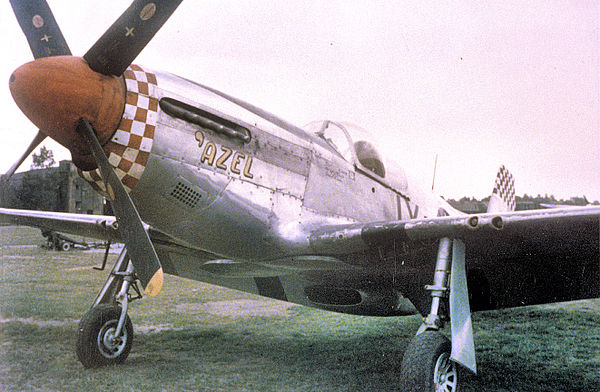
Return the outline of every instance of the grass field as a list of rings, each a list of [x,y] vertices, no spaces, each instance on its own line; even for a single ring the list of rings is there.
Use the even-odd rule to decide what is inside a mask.
[[[132,353],[123,365],[86,371],[75,358],[74,347],[77,322],[91,304],[107,276],[107,272],[94,271],[90,267],[100,265],[102,253],[77,250],[66,252],[47,251],[35,246],[44,242],[38,230],[15,227],[0,227],[0,391],[340,391],[381,391],[394,390],[403,352],[420,322],[419,317],[397,318],[378,318],[341,315],[287,304],[167,275],[163,291],[157,298],[137,301],[129,309],[136,333]],[[600,391],[600,300],[524,308],[474,314],[474,320],[479,376],[465,376],[467,383],[461,391]]]

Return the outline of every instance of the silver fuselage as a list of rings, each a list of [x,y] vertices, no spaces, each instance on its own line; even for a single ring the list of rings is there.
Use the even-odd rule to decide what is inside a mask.
[[[120,127],[105,150],[137,208],[143,221],[151,226],[156,250],[165,272],[279,299],[330,310],[359,314],[394,315],[415,313],[416,309],[402,294],[413,281],[401,275],[405,273],[412,276],[415,272],[382,262],[380,256],[360,253],[342,259],[319,252],[311,244],[310,235],[317,229],[351,223],[392,221],[460,214],[441,198],[429,192],[423,192],[406,178],[402,170],[380,157],[366,135],[350,133],[351,126],[327,121],[322,123],[338,132],[337,146],[327,134],[301,129],[251,105],[219,92],[170,74],[135,67],[135,72],[126,73],[127,104]],[[82,175],[100,191],[104,187],[90,171]],[[414,258],[414,252],[394,256],[395,263]],[[352,147],[344,152],[339,142]]]
[[[154,91],[156,99],[171,98],[244,126],[251,132],[251,140],[246,143],[170,115],[159,108],[157,127],[149,160],[143,175],[131,194],[143,220],[159,230],[184,242],[188,245],[225,259],[242,260],[266,260],[311,253],[308,235],[313,229],[324,226],[356,222],[369,222],[437,216],[441,207],[449,213],[457,212],[440,198],[417,191],[407,183],[405,178],[380,178],[344,159],[317,136],[294,129],[285,129],[233,102],[197,84],[169,74],[156,73],[158,87]],[[202,133],[202,144],[198,139],[198,132]]]

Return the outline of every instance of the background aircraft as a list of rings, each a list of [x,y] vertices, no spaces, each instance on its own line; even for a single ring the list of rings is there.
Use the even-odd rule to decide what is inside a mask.
[[[489,213],[464,217],[439,197],[419,190],[393,162],[387,161],[368,132],[349,124],[322,120],[300,128],[254,106],[223,93],[175,76],[130,64],[180,2],[136,1],[81,59],[72,56],[45,2],[11,2],[37,60],[19,67],[10,77],[10,89],[19,107],[42,131],[30,146],[35,147],[45,134],[67,147],[84,177],[111,201],[116,218],[2,209],[2,220],[124,242],[126,246],[90,311],[80,320],[77,355],[86,368],[125,361],[131,347],[133,330],[127,314],[131,289],[137,292],[138,278],[147,295],[156,295],[162,286],[162,271],[275,298],[340,312],[386,316],[422,313],[428,317],[405,355],[402,372],[403,390],[454,390],[458,384],[456,362],[475,372],[469,301],[476,310],[598,296],[598,208],[515,212],[513,178],[503,167],[498,175]],[[449,318],[452,325],[452,346],[438,331]]]

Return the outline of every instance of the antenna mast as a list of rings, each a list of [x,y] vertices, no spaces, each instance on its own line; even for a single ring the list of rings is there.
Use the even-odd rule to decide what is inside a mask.
[[[434,168],[433,172],[432,187],[432,192],[434,189],[435,181],[437,165],[438,158],[438,154],[436,154],[435,157]]]

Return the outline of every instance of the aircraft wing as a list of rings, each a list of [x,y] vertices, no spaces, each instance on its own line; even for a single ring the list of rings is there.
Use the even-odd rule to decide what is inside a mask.
[[[113,216],[95,215],[42,211],[12,209],[0,208],[0,224],[11,224],[31,226],[56,231],[63,233],[68,233],[103,240],[109,240],[113,242],[120,242],[122,241],[118,233],[116,218]]]
[[[463,244],[467,272],[472,272],[471,276],[477,295],[473,297],[472,310],[482,310],[597,297],[600,293],[597,282],[600,277],[599,251],[600,243],[600,206],[589,207],[520,211],[373,223],[355,224],[319,228],[311,233],[309,239],[312,250],[318,254],[336,257],[349,263],[361,265],[368,261],[370,269],[382,268],[395,271],[396,285],[422,314],[427,314],[430,306],[430,294],[423,288],[431,282],[437,249],[441,238],[460,240]]]
[[[477,214],[454,217],[443,217],[323,227],[312,232],[310,236],[311,248],[319,254],[338,255],[363,251],[397,242],[407,243],[438,240],[443,237],[458,238],[465,242],[475,256],[499,256],[508,257],[538,251],[549,253],[575,251],[585,248],[599,248],[600,205],[595,207],[564,208]]]
[[[380,246],[388,245],[394,241],[406,243],[437,240],[444,237],[460,238],[478,250],[483,243],[488,254],[498,249],[506,257],[509,253],[517,255],[541,248],[550,253],[561,250],[569,252],[573,245],[599,247],[600,206],[592,207],[576,207],[467,215],[455,217],[442,217],[397,221],[364,223],[322,227],[312,232],[309,238],[312,251],[322,255],[340,255],[368,250]],[[121,241],[117,229],[116,217],[111,216],[0,208],[0,223],[26,225],[104,240]]]

